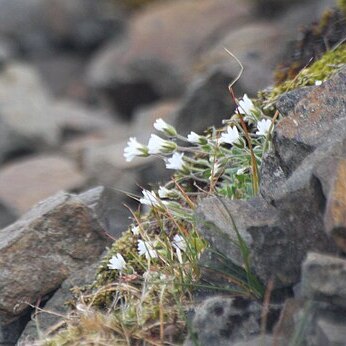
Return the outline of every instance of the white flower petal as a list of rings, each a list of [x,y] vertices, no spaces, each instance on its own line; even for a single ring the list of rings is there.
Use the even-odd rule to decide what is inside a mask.
[[[171,191],[168,189],[162,186],[161,185],[158,191],[158,194],[160,198],[168,198]]]
[[[151,191],[151,192],[147,190],[143,189],[142,191],[143,197],[139,201],[141,204],[153,206],[158,206],[160,205],[160,201],[158,197],[156,196],[155,192]]]
[[[136,138],[135,137],[131,137],[128,142],[127,145],[124,150],[124,156],[126,160],[126,161],[130,162],[131,161],[137,156],[146,156],[146,153],[147,149],[145,146],[138,142]]]
[[[154,134],[151,134],[151,136],[149,140],[148,145],[149,154],[169,153],[175,151],[177,147],[177,146],[174,142],[165,140],[158,136]]]
[[[243,98],[240,102],[239,100],[239,105],[237,108],[237,112],[241,114],[250,114],[252,110],[254,110],[255,107],[253,103],[249,97],[248,98],[247,94],[244,94]]]
[[[138,253],[140,256],[145,255],[146,259],[149,259],[158,257],[158,255],[151,242],[146,242],[142,240],[138,240],[138,245],[137,250],[138,248]]]
[[[268,133],[270,129],[272,122],[271,120],[267,119],[263,119],[257,123],[257,127],[258,131],[257,130],[256,135],[262,136],[266,136]]]
[[[109,261],[108,265],[107,265],[109,269],[117,270],[122,271],[126,267],[126,263],[122,255],[118,253],[118,254],[112,256],[112,257]]]
[[[132,234],[136,236],[140,234],[140,227],[138,226],[134,226],[134,224],[131,228],[131,230]]]
[[[176,234],[173,239],[172,246],[176,248],[176,249],[179,248],[180,250],[185,252],[187,248],[187,244],[185,238],[178,234]]]
[[[198,144],[200,140],[201,136],[196,133],[192,131],[191,131],[189,135],[188,134],[187,138],[190,143],[194,143]]]
[[[163,132],[169,136],[176,136],[177,134],[177,133],[174,127],[168,124],[161,118],[160,118],[155,121],[154,125],[153,125],[155,129],[161,132]]]
[[[241,143],[240,142],[240,136],[238,130],[236,126],[231,126],[233,127],[228,126],[227,129],[226,133],[223,133],[221,134],[220,143],[237,144]]]
[[[182,153],[174,153],[170,159],[169,157],[166,161],[166,168],[168,169],[181,170],[183,167],[184,163],[183,158],[184,154]]]

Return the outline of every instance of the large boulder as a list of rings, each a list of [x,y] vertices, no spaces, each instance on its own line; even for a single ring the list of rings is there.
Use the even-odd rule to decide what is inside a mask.
[[[278,108],[285,117],[276,127],[273,140],[275,151],[281,162],[282,168],[289,174],[295,170],[307,155],[314,151],[318,146],[324,143],[332,130],[337,127],[337,120],[346,118],[346,68],[343,68],[340,72],[336,73],[333,77],[319,86],[310,88],[308,92],[292,91],[289,96],[283,95],[282,98],[298,101],[291,103],[292,109],[286,106],[283,110],[280,106],[284,101],[278,102]]]
[[[0,318],[2,325],[8,325],[27,312],[30,304],[35,305],[41,298],[54,292],[72,272],[83,269],[98,260],[109,240],[106,234],[107,214],[103,207],[105,194],[104,189],[100,188],[95,191],[80,195],[73,195],[61,192],[37,205],[15,223],[0,231],[0,263],[2,269],[0,273]]]

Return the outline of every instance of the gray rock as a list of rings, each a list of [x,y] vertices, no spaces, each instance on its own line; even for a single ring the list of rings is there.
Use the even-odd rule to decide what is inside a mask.
[[[260,193],[263,198],[270,204],[278,190],[279,191],[286,181],[287,177],[285,173],[281,167],[280,162],[278,158],[273,151],[271,151],[264,154],[260,170]]]
[[[303,87],[290,92],[284,93],[280,96],[275,105],[275,106],[279,111],[281,115],[286,116],[293,112],[297,103],[301,100],[310,92],[311,92],[314,87],[309,86],[311,87]]]
[[[205,300],[201,305],[197,307],[195,315],[192,322],[189,337],[185,342],[183,346],[192,346],[196,343],[201,346],[217,345],[220,346],[232,346],[236,340],[245,340],[250,338],[260,332],[260,327],[259,323],[261,307],[258,303],[244,300],[218,296]]]
[[[329,136],[331,131],[335,129],[337,121],[346,118],[346,67],[341,70],[320,86],[313,87],[295,106],[293,111],[288,114],[279,122],[274,131],[273,141],[273,145],[275,152],[281,161],[281,167],[287,174],[291,174],[301,163],[304,159],[320,145],[324,143]],[[301,97],[301,91],[291,91],[296,96],[286,96],[286,98],[297,98]],[[291,101],[285,101],[283,96],[282,103]]]
[[[181,105],[177,111],[176,122],[178,132],[186,135],[189,131],[193,131],[200,133],[210,126],[221,127],[221,121],[227,117],[235,108],[228,86],[237,75],[226,66],[220,65],[211,69],[207,74],[199,76],[189,87],[185,95]],[[235,84],[235,94],[243,95],[243,90],[239,90],[238,86]]]
[[[131,201],[125,198],[124,194],[117,191],[111,188],[103,187],[100,186],[89,190],[77,196],[83,201],[83,202],[89,206],[93,213],[93,217],[98,220],[99,224],[110,234],[114,237],[120,236],[128,227],[130,223],[129,219],[130,215],[129,211],[125,208],[124,204],[132,207]]]
[[[273,346],[277,340],[272,336],[268,335],[261,335],[247,341],[242,341],[232,344],[232,346]]]
[[[32,315],[32,320],[27,324],[18,341],[18,345],[28,345],[49,331],[61,322],[64,316],[67,316],[69,309],[67,304],[74,300],[74,295],[71,290],[75,287],[82,287],[93,282],[95,277],[95,273],[99,263],[95,263],[76,272],[74,272],[66,279],[58,290],[54,294],[44,306],[43,310],[35,311],[35,315]]]
[[[19,152],[24,152],[42,150],[42,148],[51,148],[57,145],[59,141],[60,133],[58,126],[55,119],[49,115],[49,97],[36,72],[30,66],[17,64],[13,64],[5,67],[0,76],[0,122],[1,126],[0,147],[0,162],[13,156]]]
[[[309,299],[326,301],[342,307],[346,308],[346,261],[345,259],[314,253],[309,253],[302,267],[302,281],[301,290],[303,296]]]
[[[103,227],[95,216],[96,208],[92,209],[78,196],[65,193],[59,193],[36,206],[15,223],[0,231],[0,264],[2,269],[0,273],[0,316],[3,324],[14,321],[26,312],[29,304],[35,304],[38,299],[56,290],[71,273],[95,262],[103,251],[107,243],[107,237]]]
[[[12,322],[7,324],[3,324],[1,320],[0,318],[0,345],[3,346],[15,346],[17,341],[23,330],[29,318],[28,316],[23,316],[23,317],[16,320]]]
[[[0,201],[0,229],[5,227],[12,223],[17,219],[18,215],[18,213],[7,205],[4,201]]]
[[[253,242],[251,235],[248,232],[249,228],[271,225],[275,223],[276,213],[275,208],[268,206],[266,202],[260,198],[256,198],[250,201],[233,201],[225,199],[221,199],[214,197],[210,197],[202,200],[199,204],[196,212],[200,232],[213,246],[216,250],[227,256],[232,262],[239,266],[243,266],[243,259],[240,251],[237,245],[238,241],[238,232],[248,246],[252,246]],[[235,223],[236,229],[233,227]]]
[[[322,346],[326,345],[335,346],[345,346],[345,335],[346,321],[345,314],[346,310],[331,304],[322,302],[297,299],[289,299],[286,302],[281,314],[278,324],[275,329],[273,335],[274,335],[275,345],[281,346],[292,345]]]
[[[331,322],[322,318],[317,322],[317,342],[316,346],[345,346],[346,344],[345,335],[346,337],[346,324],[344,320],[341,324],[340,321],[335,321]]]
[[[249,249],[251,266],[254,273],[266,284],[269,279],[274,279],[274,286],[279,287],[289,286],[298,282],[300,274],[300,266],[308,251],[314,251],[336,252],[335,245],[328,238],[324,232],[322,215],[320,209],[320,198],[315,183],[311,181],[311,184],[287,197],[278,210],[260,198],[255,198],[249,201],[237,201],[221,200],[217,198],[209,198],[202,200],[197,209],[197,217],[200,233],[211,243],[214,248],[222,253],[235,264],[240,266],[244,263],[238,246],[239,242],[233,226],[234,221],[241,236]],[[305,195],[310,204],[300,204]],[[262,254],[271,254],[266,257]]]

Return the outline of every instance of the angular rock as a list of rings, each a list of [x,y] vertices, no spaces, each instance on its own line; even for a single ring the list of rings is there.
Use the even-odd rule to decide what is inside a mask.
[[[129,218],[130,214],[123,204],[125,204],[132,208],[134,202],[128,198],[126,199],[123,193],[117,191],[111,188],[100,187],[96,187],[78,195],[78,198],[82,200],[93,211],[93,215],[98,221],[101,226],[110,234],[114,237],[117,237],[128,228],[130,222]]]
[[[329,193],[327,197],[327,203],[324,218],[325,229],[327,233],[333,237],[335,241],[338,246],[342,251],[346,252],[346,159],[340,159],[335,166],[334,176],[332,181],[332,185]]]
[[[302,275],[301,290],[304,297],[315,300],[320,300],[329,302],[342,307],[346,308],[346,261],[345,259],[314,253],[309,253],[302,267]]]
[[[270,205],[260,198],[255,198],[248,201],[230,201],[225,199],[221,200],[217,198],[207,198],[201,201],[197,210],[197,216],[199,231],[211,243],[214,248],[222,253],[239,267],[244,263],[238,246],[239,242],[233,226],[234,221],[240,234],[250,251],[250,262],[253,272],[266,284],[268,280],[273,279],[275,288],[289,286],[298,282],[300,275],[300,266],[308,251],[314,251],[336,252],[335,246],[328,238],[323,229],[322,216],[320,210],[319,196],[313,182],[304,189],[296,191],[296,195],[288,196],[282,209],[277,209]],[[295,198],[300,201],[309,192],[309,201],[314,201],[308,205],[296,204]],[[262,254],[271,254],[266,257]]]
[[[89,77],[90,85],[94,86],[115,102],[116,108],[125,115],[130,115],[133,111],[135,106],[146,104],[164,96],[168,97],[178,95],[183,91],[185,83],[191,74],[192,68],[196,58],[202,50],[212,43],[219,33],[223,33],[227,27],[237,27],[249,14],[249,6],[242,1],[234,0],[230,1],[220,0],[202,0],[197,3],[192,0],[181,0],[168,3],[153,5],[134,16],[129,28],[128,38],[121,43],[115,42],[99,53],[91,63]],[[208,21],[204,20],[208,16]]]
[[[234,341],[248,339],[260,332],[260,326],[259,322],[261,309],[258,303],[244,300],[218,296],[205,300],[197,309],[193,319],[189,338],[185,341],[184,346],[193,346],[197,343],[201,346],[217,345],[222,346],[226,346],[233,345]]]
[[[46,198],[62,190],[71,191],[80,190],[86,183],[86,177],[78,170],[73,162],[58,155],[44,155],[36,157],[25,158],[3,166],[0,170],[0,199],[5,203],[19,216],[30,209],[33,205]]]
[[[280,162],[278,158],[273,151],[264,154],[262,162],[260,169],[260,193],[263,198],[269,203],[271,203],[274,197],[278,190],[280,190],[286,181],[287,178],[285,173],[281,167]]]
[[[87,266],[96,261],[104,250],[108,239],[103,226],[95,216],[96,210],[93,206],[95,202],[89,205],[77,196],[64,193],[60,193],[37,205],[14,224],[0,231],[0,264],[2,269],[0,273],[0,316],[2,323],[9,323],[15,320],[26,312],[29,304],[34,304],[42,297],[55,291],[71,273]]]
[[[197,211],[197,217],[200,233],[212,244],[215,249],[225,255],[234,263],[239,266],[243,266],[243,259],[239,247],[237,246],[238,240],[238,232],[247,245],[250,246],[254,243],[251,236],[248,232],[249,228],[257,226],[265,227],[275,223],[276,213],[275,208],[268,206],[264,200],[257,198],[250,201],[233,201],[225,199],[221,199],[213,197],[203,199],[199,204]],[[233,227],[235,223],[236,229]]]
[[[316,346],[326,346],[345,345],[346,343],[345,339],[346,333],[346,324],[344,319],[343,323],[337,320],[332,322],[321,318],[317,323],[317,342]]]
[[[316,86],[299,101],[291,112],[284,117],[275,128],[273,140],[273,145],[276,153],[280,159],[282,168],[287,174],[291,174],[301,163],[307,155],[314,151],[318,146],[325,142],[330,133],[335,127],[337,120],[346,118],[346,67],[341,70],[320,86]],[[300,96],[302,92],[298,92]],[[296,94],[296,91],[291,92]]]

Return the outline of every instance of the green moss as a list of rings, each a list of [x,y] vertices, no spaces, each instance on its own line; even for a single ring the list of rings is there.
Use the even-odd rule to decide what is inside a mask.
[[[285,81],[270,90],[261,91],[258,95],[258,99],[257,103],[265,110],[273,111],[275,102],[280,95],[284,93],[301,87],[314,85],[316,81],[323,81],[327,79],[340,68],[341,65],[346,64],[346,44],[343,44],[334,50],[329,51],[323,55],[320,59],[316,61],[310,66],[301,70],[295,78]]]

